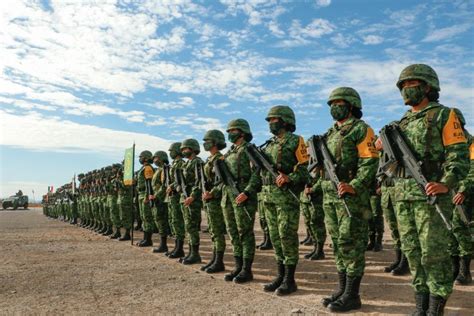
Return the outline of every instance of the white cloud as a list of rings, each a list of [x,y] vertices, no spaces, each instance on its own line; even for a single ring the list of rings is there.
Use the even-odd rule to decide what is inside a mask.
[[[354,41],[355,43],[355,38],[351,35],[344,35],[341,33],[339,33],[332,37],[331,36],[331,41],[337,46],[342,48],[346,48],[350,46]]]
[[[330,5],[331,4],[331,0],[316,0],[316,5],[321,7],[325,7]]]
[[[366,45],[376,45],[382,43],[384,40],[384,38],[380,36],[376,35],[368,35],[363,37],[363,44]]]
[[[303,27],[299,20],[293,20],[291,25],[289,29],[289,38],[284,40],[277,44],[278,47],[292,47],[306,45],[310,43],[312,39],[316,39],[334,32],[336,28],[334,25],[327,20],[318,18],[313,20],[309,24]]]
[[[10,146],[34,150],[60,152],[93,152],[105,154],[116,155],[135,142],[138,149],[149,148],[167,148],[171,142],[163,138],[141,133],[122,131],[75,123],[70,121],[53,118],[48,118],[36,113],[32,113],[24,115],[16,115],[0,110],[0,120],[2,121],[0,137],[0,145]]]
[[[194,107],[194,100],[190,97],[182,97],[176,102],[157,102],[152,105],[152,107],[162,110],[167,110],[185,108]]]
[[[211,108],[216,109],[222,109],[226,108],[230,106],[230,103],[226,102],[222,102],[224,103],[212,104],[207,105]]]
[[[422,41],[425,42],[433,42],[440,41],[453,38],[453,37],[457,35],[465,32],[471,28],[471,24],[463,24],[459,25],[455,25],[448,27],[439,29],[435,29],[430,32]]]

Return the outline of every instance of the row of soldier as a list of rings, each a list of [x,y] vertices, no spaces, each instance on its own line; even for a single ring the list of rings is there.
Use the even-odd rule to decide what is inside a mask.
[[[231,120],[226,127],[227,139],[232,145],[225,155],[220,151],[227,147],[225,136],[220,130],[210,130],[203,136],[203,147],[210,155],[205,162],[199,158],[200,144],[195,138],[172,144],[168,151],[171,164],[165,151],[142,151],[138,157],[142,168],[136,173],[135,196],[132,187],[123,185],[122,167],[118,164],[79,176],[80,183],[77,207],[83,225],[120,240],[129,240],[133,222],[133,202],[137,207],[144,237],[136,244],[141,247],[152,246],[152,234],[159,231],[161,243],[153,251],[179,260],[183,264],[201,263],[200,242],[201,210],[207,215],[213,248],[213,258],[201,269],[209,273],[224,271],[225,233],[229,236],[235,261],[234,267],[224,278],[237,284],[253,280],[252,267],[255,251],[254,221],[258,210],[264,237],[260,249],[274,249],[276,262],[276,277],[263,287],[265,291],[286,295],[297,290],[295,272],[299,258],[298,230],[301,210],[309,236],[314,242],[314,250],[304,258],[315,260],[323,258],[327,230],[331,238],[340,285],[332,295],[323,299],[322,304],[332,312],[342,312],[361,308],[359,289],[365,268],[365,250],[381,251],[382,246],[383,224],[382,209],[392,234],[397,259],[384,271],[399,275],[412,271],[417,315],[441,315],[454,283],[467,284],[471,282],[469,267],[472,249],[469,221],[472,211],[474,147],[461,112],[441,105],[438,101],[440,88],[436,72],[428,65],[414,64],[403,70],[397,83],[404,102],[410,108],[400,120],[384,127],[378,139],[370,126],[362,120],[362,104],[360,96],[353,88],[341,87],[332,91],[327,102],[335,122],[324,135],[312,137],[307,141],[295,134],[296,124],[294,112],[287,106],[273,106],[265,117],[273,137],[259,147],[251,143],[253,136],[248,122],[243,119]],[[174,236],[174,249],[168,249],[167,236]],[[189,247],[185,253],[185,239]],[[122,236],[120,227],[126,230]]]

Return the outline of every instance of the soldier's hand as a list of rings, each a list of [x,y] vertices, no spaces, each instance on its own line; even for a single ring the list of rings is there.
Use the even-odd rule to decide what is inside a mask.
[[[148,200],[154,200],[155,199],[154,195],[149,195],[148,198]]]
[[[441,183],[434,182],[430,182],[426,184],[425,189],[427,195],[437,195],[447,193],[449,190],[447,186]]]
[[[342,182],[338,184],[338,195],[341,197],[345,195],[346,194],[354,195],[356,194],[354,188],[349,184]]]
[[[464,203],[465,197],[464,193],[460,192],[458,193],[454,196],[452,200],[455,205],[460,205]]]
[[[375,147],[377,151],[382,151],[383,149],[383,144],[381,138],[378,138],[375,142]]]
[[[241,204],[245,202],[248,198],[248,197],[245,193],[241,193],[236,197],[235,201],[237,204]]]
[[[285,174],[281,172],[279,172],[279,174],[275,181],[278,187],[281,187],[287,183],[291,182],[290,181],[289,177]]]
[[[193,197],[189,197],[185,199],[184,204],[186,206],[188,206],[193,203],[194,199]]]
[[[210,192],[206,191],[202,194],[202,198],[205,200],[209,200],[213,198],[213,196]]]

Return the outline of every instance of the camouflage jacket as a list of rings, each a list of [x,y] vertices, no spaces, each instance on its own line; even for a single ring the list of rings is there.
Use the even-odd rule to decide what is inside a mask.
[[[218,152],[212,156],[208,157],[204,166],[204,174],[207,180],[207,184],[208,184],[207,188],[210,193],[212,194],[214,200],[215,199],[221,199],[222,193],[222,188],[220,185],[216,185],[216,175],[214,169],[214,162],[218,159],[224,159],[224,157],[222,153]]]
[[[164,178],[165,180],[164,173],[164,167],[160,166],[156,168],[156,169],[151,182],[154,194],[155,199],[160,202],[164,202],[166,189],[164,187]]]
[[[459,188],[458,192],[465,192],[470,196],[474,195],[474,142],[472,137],[468,137],[470,138],[469,157],[470,155],[470,167],[469,172],[465,179],[460,182]]]
[[[140,170],[138,171],[137,178],[137,191],[141,193],[146,191],[146,184],[145,182],[152,179],[154,173],[154,169],[151,165],[147,164],[144,164]]]
[[[375,140],[375,134],[371,127],[363,121],[352,116],[339,126],[336,122],[325,135],[325,140],[329,151],[337,165],[337,173],[340,181],[348,183],[353,187],[357,195],[361,195],[373,187],[378,164],[378,159],[379,155],[375,148],[374,142]],[[336,192],[329,180],[324,180],[322,185],[325,192],[329,191]]]
[[[197,185],[196,180],[196,165],[204,163],[200,157],[195,157],[194,159],[186,161],[183,166],[183,172],[184,180],[186,184],[186,191],[189,197],[193,197],[195,201],[201,201],[201,188]],[[181,201],[184,201],[184,196],[182,193],[181,197]]]

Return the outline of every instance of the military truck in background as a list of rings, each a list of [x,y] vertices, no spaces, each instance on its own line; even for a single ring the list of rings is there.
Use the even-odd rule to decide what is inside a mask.
[[[22,196],[16,195],[14,195],[9,197],[2,200],[1,204],[3,209],[6,209],[11,208],[14,210],[18,209],[19,207],[22,208],[27,209],[28,207],[28,196],[26,195],[20,195]]]

